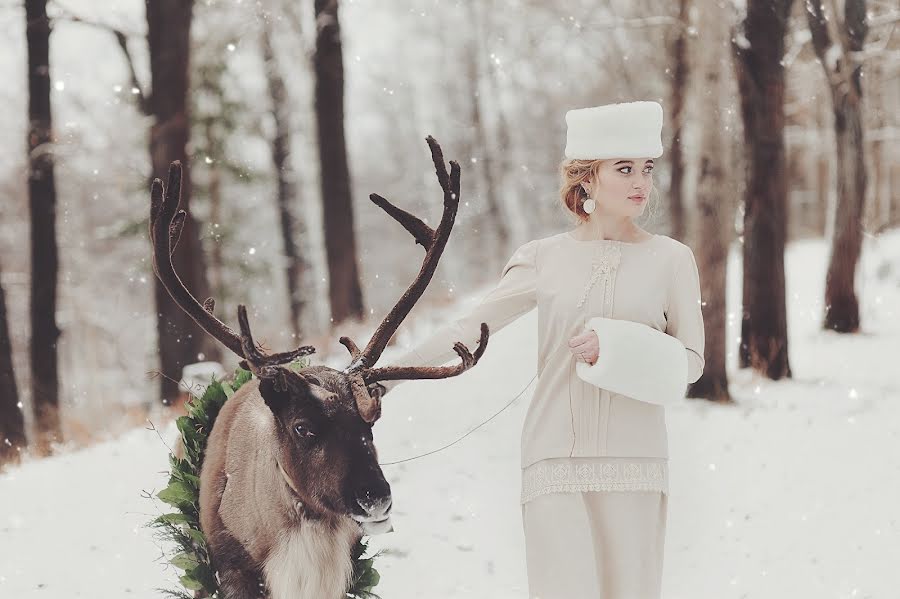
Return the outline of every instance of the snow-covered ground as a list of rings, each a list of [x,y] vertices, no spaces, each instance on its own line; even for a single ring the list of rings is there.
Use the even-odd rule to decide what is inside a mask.
[[[732,367],[731,388],[737,405],[725,406],[689,399],[668,409],[671,478],[664,583],[665,599],[892,598],[900,597],[900,526],[896,510],[900,503],[900,300],[900,233],[865,241],[859,284],[863,329],[857,336],[820,331],[826,246],[822,240],[792,243],[786,252],[792,380],[771,382]],[[451,442],[499,410],[525,388],[523,395],[492,421],[444,451],[404,463],[383,466],[394,493],[394,533],[374,537],[372,546],[388,550],[376,564],[383,578],[376,590],[386,599],[527,596],[519,502],[519,432],[534,384],[536,311],[498,332],[480,366],[453,380],[406,382],[390,394],[375,432],[381,462],[392,462],[430,451]],[[117,440],[45,460],[30,461],[0,477],[0,598],[15,599],[158,597],[155,588],[173,586],[176,577],[144,523],[166,506],[141,496],[165,485],[166,447],[155,431],[138,429]],[[729,279],[729,309],[736,313],[740,294],[738,253],[732,252]],[[728,344],[732,366],[739,318],[731,320]],[[171,426],[161,434],[169,443],[176,436]]]

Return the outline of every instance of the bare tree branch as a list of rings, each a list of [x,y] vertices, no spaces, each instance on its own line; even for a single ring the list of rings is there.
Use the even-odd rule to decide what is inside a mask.
[[[59,21],[83,24],[110,32],[114,35],[126,61],[129,70],[132,93],[135,97],[142,114],[150,115],[149,93],[146,93],[138,80],[133,60],[127,46],[127,38],[132,37],[140,37],[136,34],[129,34],[109,24],[96,21],[79,16],[56,0],[56,7],[59,15],[52,18],[53,21]]]

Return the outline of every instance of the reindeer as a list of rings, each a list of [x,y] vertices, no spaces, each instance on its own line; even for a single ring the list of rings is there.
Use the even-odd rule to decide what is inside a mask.
[[[439,144],[430,136],[426,138],[443,192],[443,214],[436,230],[375,193],[368,197],[403,226],[426,251],[420,273],[377,328],[362,352],[348,336],[338,339],[350,353],[351,363],[341,371],[320,365],[297,369],[284,366],[297,358],[315,353],[314,346],[302,346],[292,351],[268,354],[253,341],[245,305],[238,305],[239,335],[214,315],[215,301],[210,297],[201,305],[185,286],[174,270],[171,257],[181,233],[186,213],[179,209],[182,172],[180,162],[171,163],[166,187],[158,178],[152,183],[150,226],[154,271],[174,301],[206,331],[240,357],[240,365],[255,375],[224,404],[210,433],[200,476],[200,521],[220,583],[220,594],[226,599],[268,597],[272,599],[343,599],[352,580],[352,549],[364,534],[391,532],[391,490],[378,463],[371,429],[381,413],[381,397],[388,391],[378,381],[445,378],[458,375],[477,364],[486,347],[489,334],[487,324],[482,322],[478,346],[473,354],[461,341],[453,344],[461,363],[444,367],[375,366],[385,346],[430,282],[453,226],[459,203],[459,165],[453,160],[449,176]]]

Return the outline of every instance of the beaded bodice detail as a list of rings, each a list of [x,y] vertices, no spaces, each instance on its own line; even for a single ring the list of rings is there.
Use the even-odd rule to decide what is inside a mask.
[[[593,260],[591,276],[585,286],[581,298],[576,307],[581,308],[586,301],[592,288],[602,278],[608,281],[611,279],[614,272],[618,267],[621,259],[621,249],[619,245],[615,243],[602,244],[597,247]],[[611,301],[611,297],[607,298],[603,298]],[[606,301],[604,301],[604,309],[606,306]],[[607,292],[605,295],[610,296]]]

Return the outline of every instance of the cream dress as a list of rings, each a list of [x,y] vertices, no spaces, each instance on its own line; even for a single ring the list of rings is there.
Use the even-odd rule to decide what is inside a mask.
[[[643,393],[644,401],[588,383],[576,374],[576,361],[568,347],[568,339],[591,328],[588,321],[598,316],[641,324],[682,341],[687,359],[687,382],[695,382],[703,372],[704,333],[698,269],[691,248],[667,236],[656,235],[644,241],[578,240],[566,232],[524,243],[513,254],[503,269],[498,283],[472,311],[446,325],[392,363],[407,365],[439,365],[459,360],[451,345],[458,340],[475,349],[483,321],[493,334],[537,306],[538,312],[538,382],[528,409],[521,437],[521,502],[530,598],[656,599],[660,595],[668,493],[668,449],[664,402]],[[666,365],[645,363],[640,352],[627,357],[634,366],[635,379],[653,380],[654,372]],[[616,339],[600,338],[598,363],[604,359],[604,351],[616,351]]]

